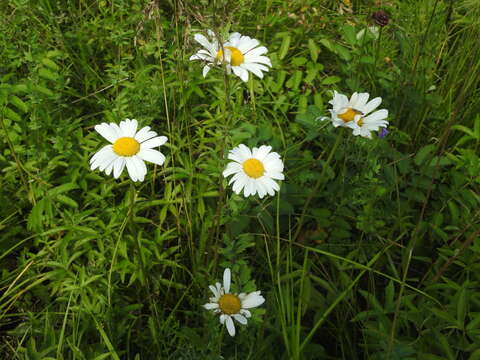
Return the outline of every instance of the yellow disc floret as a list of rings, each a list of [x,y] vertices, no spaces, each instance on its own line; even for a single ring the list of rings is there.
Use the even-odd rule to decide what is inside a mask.
[[[264,175],[265,170],[262,162],[257,159],[253,158],[252,158],[243,162],[243,169],[246,174],[250,177],[256,179]]]
[[[357,110],[352,108],[348,108],[344,113],[336,115],[345,122],[349,122],[353,120],[354,120],[355,116],[359,114],[362,115],[363,115],[363,113]]]
[[[138,141],[131,137],[122,137],[118,139],[117,139],[113,145],[113,151],[118,155],[127,157],[132,156],[138,153],[140,149],[140,145]]]
[[[225,48],[231,51],[231,57],[230,64],[233,66],[238,66],[244,63],[244,57],[241,51],[238,49],[234,47],[226,46]],[[223,51],[221,48],[217,53],[217,59],[221,61],[223,60]]]
[[[225,314],[226,314],[230,315],[239,313],[239,312],[241,308],[241,302],[237,295],[229,294],[224,294],[226,295],[221,296],[218,302],[220,310]]]

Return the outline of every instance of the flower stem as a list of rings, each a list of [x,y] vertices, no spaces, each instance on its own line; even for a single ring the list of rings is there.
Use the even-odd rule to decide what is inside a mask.
[[[337,136],[336,141],[334,145],[331,150],[326,162],[323,167],[322,171],[312,191],[306,201],[303,208],[294,236],[292,237],[292,241],[296,240],[301,230],[308,207],[310,203],[313,198],[322,188],[326,183],[324,180],[326,173],[327,169],[330,164],[334,154],[343,137],[343,131],[340,131]]]

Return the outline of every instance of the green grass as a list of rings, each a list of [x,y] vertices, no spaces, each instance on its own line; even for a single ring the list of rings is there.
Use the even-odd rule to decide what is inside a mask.
[[[231,1],[89,1],[13,0],[0,3],[0,116],[0,359],[480,359],[480,281],[479,275],[480,204],[480,49],[480,5],[475,0],[309,1],[249,0]],[[89,158],[106,143],[93,129],[99,122],[117,122],[132,117],[170,139],[161,151],[168,157],[163,167],[149,164],[146,181],[133,184],[125,174],[117,180],[89,168]],[[187,60],[199,48],[192,36],[210,29],[223,34],[235,31],[261,40],[274,66],[262,80],[255,77],[246,83],[215,68],[203,79],[200,62]],[[222,175],[228,151],[242,142],[250,147],[268,144],[283,157],[286,177],[277,196],[261,199],[236,196]],[[389,109],[389,136],[364,140],[317,118],[327,116],[333,89],[346,94],[361,90],[383,98],[382,107]],[[202,308],[210,296],[208,285],[220,280],[225,267],[232,268],[234,291],[261,291],[267,302],[255,310],[247,326],[236,325],[237,335],[232,339],[216,317]],[[391,13],[390,23],[376,35],[365,28],[372,25],[371,14],[381,8]]]

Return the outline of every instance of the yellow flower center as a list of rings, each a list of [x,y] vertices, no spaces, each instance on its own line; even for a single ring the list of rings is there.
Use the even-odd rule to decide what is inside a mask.
[[[220,310],[225,314],[226,314],[230,315],[239,313],[239,312],[241,308],[241,302],[239,298],[235,295],[231,294],[226,294],[222,296],[221,296],[218,302]]]
[[[241,51],[238,49],[234,47],[227,46],[225,48],[230,50],[231,54],[231,60],[230,62],[232,66],[237,66],[241,65],[244,61],[244,57]],[[217,59],[221,61],[223,60],[223,51],[221,48],[217,53]]]
[[[337,116],[345,122],[349,122],[353,120],[354,120],[355,116],[359,114],[362,115],[364,114],[362,112],[352,108],[348,108],[344,113],[337,115]]]
[[[360,118],[357,123],[357,125],[361,127],[363,124],[363,118]]]
[[[253,158],[252,158],[243,162],[243,169],[246,174],[250,177],[256,179],[262,176],[263,176],[265,170],[262,162],[257,159]]]
[[[113,145],[113,150],[117,155],[121,156],[125,156],[127,157],[132,156],[138,153],[140,149],[140,145],[138,141],[131,137],[122,137],[118,139],[117,139]]]

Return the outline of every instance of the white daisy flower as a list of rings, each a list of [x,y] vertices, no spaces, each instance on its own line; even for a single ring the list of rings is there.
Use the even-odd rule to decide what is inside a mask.
[[[334,98],[328,102],[333,106],[330,110],[332,123],[335,127],[342,126],[351,128],[355,136],[359,135],[363,137],[371,138],[371,131],[377,131],[381,128],[385,128],[389,123],[385,120],[388,116],[388,110],[383,109],[372,112],[381,104],[382,100],[379,96],[369,101],[369,93],[354,93],[349,100],[345,95],[334,92]]]
[[[225,54],[220,50],[218,56],[221,60],[222,54],[227,64],[227,70],[231,70],[245,82],[248,80],[248,71],[260,78],[264,77],[262,71],[268,72],[270,67],[272,66],[270,59],[263,55],[268,52],[267,48],[263,46],[259,46],[260,42],[247,36],[243,36],[239,33],[231,33],[228,40],[223,46]]]
[[[223,275],[223,287],[218,281],[214,286],[210,284],[209,288],[215,296],[209,298],[210,302],[202,306],[207,310],[211,310],[216,314],[220,314],[220,323],[226,325],[228,332],[232,337],[235,336],[235,328],[233,319],[243,325],[247,325],[247,318],[251,318],[251,314],[248,309],[260,306],[266,301],[261,295],[261,291],[256,291],[248,294],[244,293],[236,294],[230,293],[231,277],[231,272],[229,268],[226,268]]]
[[[245,144],[240,144],[229,152],[228,159],[235,161],[229,163],[223,172],[223,176],[227,177],[233,174],[235,175],[230,179],[229,185],[233,183],[233,191],[238,195],[243,189],[245,197],[258,193],[259,197],[263,198],[267,193],[272,196],[279,190],[279,185],[273,180],[284,180],[284,176],[283,172],[284,166],[279,154],[275,152],[270,152],[273,147],[263,145],[258,148],[254,147],[251,151]]]
[[[246,82],[248,79],[248,72],[251,72],[260,78],[263,78],[263,71],[268,71],[272,65],[270,59],[263,55],[268,52],[267,48],[263,46],[259,46],[259,41],[237,33],[230,34],[229,39],[222,46],[212,30],[207,30],[207,34],[211,38],[211,42],[204,35],[198,34],[194,35],[194,39],[205,48],[190,57],[190,60],[204,60],[206,64],[203,69],[203,74],[204,78],[212,67],[223,62],[226,63],[227,73],[232,72]]]
[[[189,60],[201,60],[207,63],[205,65],[203,68],[203,76],[205,77],[210,70],[212,65],[214,65],[220,61],[218,54],[219,54],[220,45],[218,40],[212,30],[207,30],[207,33],[211,40],[210,42],[203,34],[195,34],[194,38],[198,43],[204,47],[204,49],[199,50],[196,54],[192,55]]]
[[[136,132],[138,124],[136,120],[125,119],[118,125],[114,123],[104,123],[95,126],[95,130],[112,144],[105,146],[92,156],[90,160],[91,170],[99,169],[109,175],[113,172],[114,179],[117,179],[121,175],[126,165],[130,178],[134,181],[143,181],[147,172],[147,169],[144,161],[148,161],[161,166],[165,162],[165,157],[160,151],[153,149],[167,143],[167,137],[163,136],[158,136],[156,132],[150,130],[149,126],[143,127],[140,131]]]

